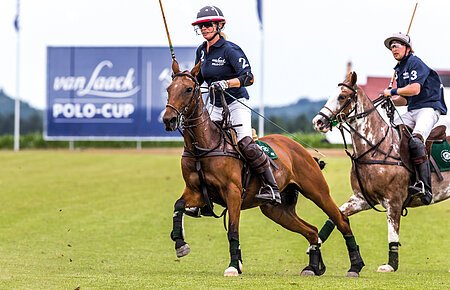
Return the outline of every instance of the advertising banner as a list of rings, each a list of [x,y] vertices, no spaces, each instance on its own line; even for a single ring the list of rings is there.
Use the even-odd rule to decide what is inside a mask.
[[[168,47],[48,47],[47,52],[47,108],[45,116],[44,138],[48,140],[172,140],[181,139],[180,133],[165,132],[161,119],[164,112],[167,98],[166,88],[171,83],[171,56]],[[194,67],[195,47],[175,47],[176,56],[182,70]]]

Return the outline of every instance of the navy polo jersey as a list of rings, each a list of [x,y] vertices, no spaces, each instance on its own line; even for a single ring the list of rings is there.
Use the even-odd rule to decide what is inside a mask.
[[[418,83],[422,86],[419,94],[411,97],[406,98],[408,102],[408,111],[424,108],[432,108],[440,111],[442,115],[447,113],[447,108],[444,99],[443,85],[437,73],[431,69],[419,58],[413,54],[410,54],[402,59],[395,67],[397,86],[400,88],[413,83]]]
[[[216,43],[209,48],[209,52],[206,51],[207,44],[206,41],[197,48],[195,64],[201,61],[201,70],[197,78],[200,83],[206,82],[210,86],[212,82],[216,81],[233,79],[251,72],[251,66],[245,54],[239,46],[221,37]],[[245,87],[244,87],[226,89],[227,92],[237,99],[242,98],[250,99],[248,93]],[[220,92],[216,92],[214,100],[210,97],[210,102],[216,106],[221,107],[222,105]],[[225,99],[227,104],[231,104],[235,99],[225,94]]]

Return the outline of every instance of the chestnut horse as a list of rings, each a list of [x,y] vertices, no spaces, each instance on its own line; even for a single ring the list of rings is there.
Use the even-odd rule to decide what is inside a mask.
[[[398,256],[400,221],[403,206],[414,207],[423,205],[419,198],[408,197],[408,186],[413,175],[405,166],[400,157],[400,137],[397,131],[385,121],[377,110],[375,105],[367,96],[361,88],[356,85],[357,77],[356,73],[351,72],[340,86],[335,96],[331,96],[319,113],[313,120],[314,128],[321,132],[327,132],[337,123],[347,128],[351,135],[353,147],[351,178],[351,185],[353,193],[349,200],[339,208],[347,217],[361,211],[370,209],[379,203],[386,209],[388,228],[389,256],[388,263],[378,267],[378,272],[395,272],[398,268]],[[442,172],[443,181],[439,181],[434,173],[432,177],[433,198],[432,203],[440,202],[450,197],[450,171]],[[334,227],[332,221],[327,221],[321,231],[322,242],[326,240]]]
[[[328,186],[317,162],[300,144],[282,135],[272,135],[260,138],[273,148],[279,158],[274,160],[274,175],[281,193],[282,205],[261,204],[255,197],[261,185],[259,178],[252,173],[247,186],[243,186],[243,176],[244,162],[235,149],[236,146],[218,124],[212,121],[205,106],[196,77],[200,69],[199,63],[190,71],[180,72],[178,64],[175,60],[172,65],[173,79],[167,89],[168,99],[163,119],[167,131],[175,131],[180,125],[184,138],[184,151],[181,161],[182,174],[185,182],[185,187],[181,197],[175,202],[171,237],[174,242],[177,256],[182,258],[191,251],[184,239],[183,217],[186,208],[203,207],[210,202],[203,197],[206,190],[211,202],[219,204],[227,209],[229,214],[228,229],[228,237],[230,249],[230,266],[224,271],[224,276],[238,276],[242,271],[242,260],[239,242],[239,229],[240,211],[259,206],[263,214],[286,229],[303,235],[309,241],[309,265],[302,270],[301,275],[321,275],[326,271],[321,254],[317,228],[298,217],[295,208],[299,192],[319,206],[337,226],[345,238],[351,263],[347,276],[358,276],[364,264],[347,218],[340,211],[330,195]]]

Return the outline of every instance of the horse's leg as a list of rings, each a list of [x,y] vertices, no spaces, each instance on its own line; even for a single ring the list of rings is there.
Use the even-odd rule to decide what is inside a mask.
[[[299,218],[295,211],[295,206],[297,199],[295,196],[295,201],[288,203],[283,203],[282,205],[274,206],[270,204],[263,205],[260,208],[264,215],[271,219],[285,228],[289,230],[303,235],[311,245],[308,249],[309,259],[309,265],[302,270],[301,275],[306,276],[322,275],[325,272],[326,268],[321,256],[319,240],[318,239],[317,228]]]
[[[395,201],[386,201],[388,232],[389,254],[388,263],[378,267],[377,272],[395,272],[398,268],[399,259],[398,255],[399,245],[399,234],[401,214],[402,208],[401,204],[401,200]]]
[[[370,206],[365,199],[356,195],[352,195],[349,200],[340,206],[339,210],[344,216],[348,217],[361,211],[370,209]],[[323,243],[326,241],[334,229],[336,224],[329,218],[321,229],[319,233],[320,242]]]
[[[230,263],[228,268],[224,272],[224,276],[239,276],[242,272],[242,259],[239,241],[239,225],[241,205],[241,195],[240,197],[241,190],[237,187],[234,188],[232,184],[229,184],[227,190],[227,207],[229,216],[228,231],[227,235],[229,241]]]
[[[186,205],[190,207],[200,204],[199,195],[194,195],[186,188],[181,198],[176,201],[174,205],[173,224],[173,228],[171,234],[171,239],[175,242],[175,246],[176,254],[178,258],[188,255],[190,253],[190,249],[189,245],[185,242],[184,237],[184,216]]]
[[[336,226],[342,234],[345,240],[351,264],[350,268],[347,273],[347,277],[358,277],[361,270],[365,265],[359,251],[359,247],[353,234],[349,223],[348,216],[352,215],[360,211],[369,209],[370,207],[366,200],[356,195],[352,195],[349,200],[338,209],[333,206],[330,207],[326,210],[324,210],[330,218],[325,223],[319,233],[320,242],[324,243],[328,238]],[[335,204],[330,202],[329,200],[327,204]]]

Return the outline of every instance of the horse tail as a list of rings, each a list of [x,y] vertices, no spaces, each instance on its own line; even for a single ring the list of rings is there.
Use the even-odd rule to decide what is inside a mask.
[[[315,161],[316,161],[319,166],[320,170],[323,170],[326,165],[326,163],[318,158],[317,157],[313,157]]]

